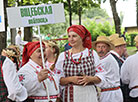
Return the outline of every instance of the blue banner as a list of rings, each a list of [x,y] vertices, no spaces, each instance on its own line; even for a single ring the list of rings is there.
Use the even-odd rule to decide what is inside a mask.
[[[0,15],[0,24],[2,22],[1,17]]]

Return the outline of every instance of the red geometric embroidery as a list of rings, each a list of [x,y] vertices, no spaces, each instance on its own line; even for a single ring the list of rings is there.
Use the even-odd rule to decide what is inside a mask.
[[[22,74],[20,75],[19,76],[19,80],[20,82],[24,80],[25,79],[24,76],[26,76]]]
[[[61,74],[61,71],[59,70],[57,70],[57,74]]]

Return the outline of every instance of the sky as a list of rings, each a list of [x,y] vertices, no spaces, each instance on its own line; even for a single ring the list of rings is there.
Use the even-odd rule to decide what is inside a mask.
[[[136,0],[128,0],[122,1],[124,0],[118,0],[117,4],[116,5],[118,14],[120,15],[120,12],[122,12],[124,16],[123,22],[122,26],[128,27],[129,26],[135,26],[136,24]],[[106,2],[101,5],[101,8],[105,9],[110,17],[112,17],[112,13],[110,5],[109,0],[106,1]]]

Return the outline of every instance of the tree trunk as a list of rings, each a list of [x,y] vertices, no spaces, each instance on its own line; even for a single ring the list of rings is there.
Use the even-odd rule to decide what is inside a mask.
[[[79,25],[81,25],[81,13],[82,7],[81,9],[81,4],[80,0],[78,2],[78,11],[79,21]]]
[[[71,5],[71,1],[69,0],[67,0],[69,9],[69,17],[70,27],[72,24],[72,14]]]
[[[80,6],[79,8],[79,25],[81,25],[81,12],[82,8]]]
[[[0,54],[2,50],[2,49],[6,48],[7,44],[7,32],[6,34],[7,30],[7,18],[6,9],[8,1],[9,0],[3,0],[4,2],[4,10],[5,24],[5,31],[4,32],[0,32]]]
[[[33,27],[25,27],[24,30],[24,40],[27,41],[31,41],[32,39],[32,35],[31,28]]]
[[[5,32],[0,32],[0,54],[2,50],[2,49],[6,48],[6,40],[5,42],[6,38],[5,40],[6,35]]]
[[[113,18],[114,20],[116,33],[121,34],[120,23],[120,19],[117,12],[116,7],[116,1],[114,0],[110,0],[110,5],[112,10]]]
[[[32,41],[32,31],[31,33],[32,27],[24,27],[24,40],[26,41],[30,41],[28,42]],[[30,0],[29,0],[27,4],[28,5],[30,5]],[[21,0],[21,5],[23,5],[23,0]]]
[[[11,35],[11,44],[15,44],[16,31],[15,27],[14,29],[10,29]]]

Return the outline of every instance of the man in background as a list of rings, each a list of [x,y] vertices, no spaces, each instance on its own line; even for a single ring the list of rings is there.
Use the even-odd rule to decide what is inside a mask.
[[[129,94],[129,102],[138,102],[138,78],[137,80],[138,76],[138,52],[136,52],[136,54],[130,56],[126,59],[121,68],[121,77],[122,81],[124,84],[128,84],[129,86],[130,91]],[[138,49],[138,36],[136,36],[134,40],[135,40],[137,49]]]
[[[51,39],[50,34],[51,33],[48,33],[45,38],[45,40],[50,40]]]
[[[118,64],[110,52],[110,50],[114,49],[114,46],[106,36],[99,36],[96,41],[93,42],[93,47],[97,52],[100,57],[101,64],[102,64],[105,71],[105,74],[106,82],[102,82],[100,86],[102,86],[101,89],[100,102],[123,102],[123,98],[122,93],[120,87],[120,81],[119,66]]]
[[[117,37],[119,38],[112,37],[112,38],[111,40],[111,36],[110,39],[111,43],[113,43],[115,47],[114,49],[110,51],[112,55],[118,64],[120,69],[119,70],[119,74],[121,71],[121,67],[124,62],[124,58],[125,60],[128,56],[126,46],[126,42],[123,37]],[[129,101],[129,97],[128,92],[129,94],[128,84],[121,83],[123,82],[120,80],[121,84],[121,86],[120,87],[123,93],[123,100],[124,98],[123,102],[130,102],[132,101]],[[112,36],[114,36],[113,34]]]
[[[15,40],[15,44],[19,46],[21,54],[22,54],[23,49],[23,45],[27,44],[27,41],[23,41],[21,37],[22,32],[21,31],[19,28],[18,34],[16,36]]]

